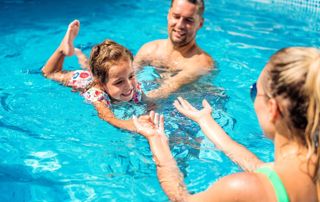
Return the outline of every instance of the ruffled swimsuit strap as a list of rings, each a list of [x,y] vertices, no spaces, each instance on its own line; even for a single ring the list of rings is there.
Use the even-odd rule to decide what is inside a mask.
[[[97,88],[93,87],[89,89],[86,92],[82,93],[82,95],[88,103],[92,103],[91,104],[95,102],[102,102],[109,108],[111,108],[111,100],[107,93]]]
[[[141,88],[141,84],[139,83],[137,83],[134,94],[133,93],[132,101],[137,104],[138,102],[139,104],[142,100],[142,96],[143,92]]]

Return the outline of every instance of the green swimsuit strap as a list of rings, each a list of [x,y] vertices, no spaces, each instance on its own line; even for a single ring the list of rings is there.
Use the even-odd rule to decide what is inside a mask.
[[[289,202],[289,198],[285,188],[281,180],[278,175],[272,168],[268,167],[263,167],[258,169],[254,172],[265,174],[263,175],[266,175],[272,184],[276,195],[277,199],[278,202]]]

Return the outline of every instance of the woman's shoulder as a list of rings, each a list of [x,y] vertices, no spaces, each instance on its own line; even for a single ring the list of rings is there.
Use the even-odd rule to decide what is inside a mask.
[[[220,179],[218,182],[220,182],[232,189],[236,190],[243,191],[243,188],[248,189],[250,188],[251,189],[259,187],[262,185],[261,182],[261,176],[254,172],[239,172],[241,173],[236,173],[225,177]]]
[[[232,201],[236,199],[239,201],[272,201],[272,195],[270,195],[270,191],[266,188],[264,184],[263,177],[258,174],[254,172],[242,172],[226,176],[222,178],[212,185],[207,191],[213,198],[217,197],[217,193],[219,193],[218,197],[219,197],[218,201]]]

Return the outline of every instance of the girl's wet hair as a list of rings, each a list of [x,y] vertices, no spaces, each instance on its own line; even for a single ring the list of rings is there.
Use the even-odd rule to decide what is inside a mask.
[[[279,51],[271,57],[267,67],[269,84],[267,88],[272,97],[280,100],[278,104],[283,118],[283,124],[291,133],[288,138],[297,139],[301,142],[303,142],[308,149],[308,158],[311,159],[312,154],[316,154],[316,168],[314,178],[317,185],[318,198],[320,195],[320,171],[319,167],[320,149],[319,145],[320,119],[320,51],[315,48],[294,47],[290,48],[286,48]]]
[[[103,84],[103,83],[107,82],[108,78],[108,74],[110,67],[120,62],[121,61],[125,61],[132,62],[133,60],[133,55],[128,49],[121,45],[111,40],[106,40],[101,43],[93,47],[90,55],[89,64],[93,77]]]

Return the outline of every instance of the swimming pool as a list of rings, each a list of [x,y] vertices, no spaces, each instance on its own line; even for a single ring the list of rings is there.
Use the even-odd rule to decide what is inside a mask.
[[[77,17],[81,22],[81,29],[75,44],[88,54],[93,44],[100,42],[106,38],[110,38],[126,46],[135,53],[143,43],[166,36],[166,18],[169,2],[153,0],[137,0],[134,4],[124,0],[91,2],[83,0],[74,2],[29,0],[0,1],[0,60],[1,64],[0,75],[1,80],[0,89],[0,201],[168,201],[161,189],[156,176],[155,168],[146,140],[138,135],[116,129],[98,118],[92,106],[85,104],[80,96],[69,89],[47,80],[41,76],[40,69],[64,35],[68,23]],[[171,148],[185,177],[186,184],[192,192],[200,192],[222,176],[241,170],[205,139],[195,124],[185,119],[173,109],[172,102],[176,96],[183,96],[198,106],[203,98],[207,98],[214,107],[213,115],[235,140],[243,144],[265,161],[272,161],[273,147],[272,142],[264,138],[257,122],[249,96],[249,86],[254,82],[270,55],[280,48],[290,46],[312,46],[319,47],[319,12],[290,4],[286,1],[253,0],[237,2],[230,0],[210,0],[206,2],[205,25],[199,33],[197,42],[218,61],[218,70],[174,94],[170,98],[159,103],[158,111],[165,114],[167,132],[170,137]],[[154,81],[157,75],[150,66],[137,76],[147,91],[158,85]],[[116,114],[124,118],[145,112],[145,106],[135,106],[124,104],[116,108]],[[71,58],[65,61],[68,69],[78,68],[77,59]]]

